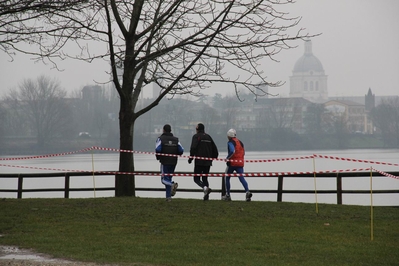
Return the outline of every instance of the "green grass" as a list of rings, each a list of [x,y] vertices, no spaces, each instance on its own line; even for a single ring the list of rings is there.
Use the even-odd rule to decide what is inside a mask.
[[[58,257],[81,261],[127,265],[287,265],[398,265],[399,257],[399,209],[395,207],[374,207],[373,232],[374,239],[371,240],[370,206],[357,206],[318,204],[318,214],[314,204],[265,202],[255,201],[251,202],[237,201],[227,202],[212,200],[207,202],[190,199],[176,199],[168,203],[163,199],[125,197],[121,198],[73,199],[0,199],[0,245],[14,245],[24,248],[29,248]]]

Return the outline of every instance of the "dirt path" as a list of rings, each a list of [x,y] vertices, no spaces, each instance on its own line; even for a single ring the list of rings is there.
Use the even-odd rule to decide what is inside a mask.
[[[20,249],[18,247],[8,246],[0,246],[0,266],[98,266],[101,264],[89,263],[77,262],[60,259],[53,258],[45,254],[36,253],[30,250]],[[101,266],[106,266],[105,264]]]

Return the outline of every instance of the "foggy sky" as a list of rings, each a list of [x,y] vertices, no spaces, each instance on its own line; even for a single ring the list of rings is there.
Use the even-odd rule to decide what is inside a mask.
[[[301,27],[311,34],[321,33],[321,36],[312,39],[313,53],[322,63],[325,73],[328,77],[328,88],[329,96],[363,96],[370,87],[376,96],[387,95],[399,95],[399,0],[298,0],[295,4],[284,8],[294,16],[302,16]],[[28,56],[18,54],[11,63],[8,55],[0,52],[0,97],[11,88],[16,87],[23,79],[30,78],[35,79],[40,75],[45,75],[59,80],[63,88],[70,92],[78,90],[87,85],[91,85],[97,82],[106,82],[110,79],[108,73],[109,67],[107,63],[98,61],[90,64],[70,60],[59,62],[59,67],[64,70],[60,72],[50,67],[52,66],[33,62]],[[263,67],[270,81],[275,82],[280,80],[286,82],[281,88],[273,88],[270,92],[288,96],[289,92],[289,81],[295,62],[304,54],[304,45],[302,41],[298,41],[295,49],[284,51],[275,58],[281,62],[277,63],[266,61]],[[210,95],[215,93],[232,94],[232,91],[227,91],[216,87],[206,93]]]

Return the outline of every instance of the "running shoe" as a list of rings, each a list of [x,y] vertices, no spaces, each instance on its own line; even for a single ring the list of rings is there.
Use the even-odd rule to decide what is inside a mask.
[[[247,191],[246,194],[246,201],[251,201],[252,195],[253,194],[249,191]]]
[[[175,196],[178,186],[178,183],[175,182],[171,187],[171,196]]]
[[[209,200],[209,195],[212,191],[212,189],[208,187],[208,189],[207,187],[204,191],[204,198],[202,199],[206,200]]]
[[[222,196],[222,200],[227,201],[231,201],[231,199],[230,195],[224,195],[226,196]]]

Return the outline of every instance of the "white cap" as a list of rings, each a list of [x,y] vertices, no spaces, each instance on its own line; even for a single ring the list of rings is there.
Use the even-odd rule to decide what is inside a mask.
[[[227,133],[227,136],[233,138],[231,137],[236,137],[236,130],[232,129],[229,129]]]

